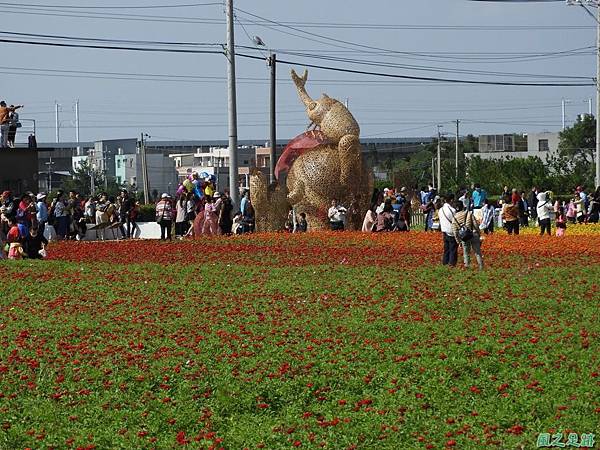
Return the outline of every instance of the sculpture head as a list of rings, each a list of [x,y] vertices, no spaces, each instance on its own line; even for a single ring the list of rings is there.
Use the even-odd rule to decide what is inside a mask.
[[[292,68],[291,75],[297,89],[300,97],[306,107],[307,115],[311,121],[317,125],[329,139],[336,142],[346,135],[352,135],[359,136],[360,132],[359,126],[353,116],[343,103],[324,94],[318,100],[313,100],[307,93],[305,89],[305,85],[308,75],[306,69],[302,77],[299,77]]]

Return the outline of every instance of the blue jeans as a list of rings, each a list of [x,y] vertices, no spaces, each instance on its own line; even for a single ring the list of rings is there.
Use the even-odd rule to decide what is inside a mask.
[[[443,235],[444,251],[442,260],[442,264],[445,265],[455,266],[457,262],[457,249],[458,245],[454,236],[449,235],[445,233],[442,233]]]

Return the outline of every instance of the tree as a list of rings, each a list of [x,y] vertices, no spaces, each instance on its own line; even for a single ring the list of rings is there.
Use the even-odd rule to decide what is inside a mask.
[[[468,182],[473,184],[478,183],[485,187],[490,194],[500,194],[505,185],[511,188],[516,188],[520,190],[529,190],[532,186],[536,186],[547,189],[555,189],[555,184],[554,179],[548,171],[543,161],[539,157],[517,158],[493,159],[482,159],[479,155],[468,159],[467,164]]]
[[[64,191],[75,191],[85,196],[91,195],[91,188],[92,174],[94,181],[94,188],[95,192],[101,191],[105,192],[109,195],[116,195],[120,188],[114,179],[105,180],[104,174],[100,171],[91,167],[87,160],[81,160],[76,168],[70,170],[71,178],[66,179],[62,184],[61,189]]]
[[[590,115],[584,115],[579,117],[574,125],[561,132],[559,136],[559,152],[558,157],[550,158],[549,163],[555,175],[563,180],[561,181],[571,188],[577,185],[585,185],[592,186],[594,178],[594,157],[596,146],[596,119]]]

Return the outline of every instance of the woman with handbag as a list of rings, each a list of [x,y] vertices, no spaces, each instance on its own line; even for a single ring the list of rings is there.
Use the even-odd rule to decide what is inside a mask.
[[[462,247],[464,264],[465,268],[469,268],[470,264],[470,253],[474,253],[478,264],[479,270],[483,270],[483,258],[481,250],[481,244],[479,224],[470,210],[464,208],[464,206],[461,202],[457,202],[457,211],[453,218],[452,227],[457,244]]]
[[[171,233],[172,222],[173,216],[173,209],[169,197],[168,193],[163,193],[161,196],[161,200],[157,203],[156,208],[156,218],[157,222],[160,226],[161,230],[161,240],[172,240]]]

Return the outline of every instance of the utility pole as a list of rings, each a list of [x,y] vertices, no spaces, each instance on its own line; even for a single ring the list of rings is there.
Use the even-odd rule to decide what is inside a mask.
[[[237,116],[236,93],[235,56],[234,29],[234,21],[233,0],[226,0],[227,30],[227,46],[228,72],[228,92],[229,134],[229,181],[230,197],[233,204],[234,208],[239,208],[238,169],[237,152]]]
[[[592,98],[589,98],[588,101],[588,113],[591,117],[593,113],[592,106]]]
[[[79,156],[81,150],[79,145],[80,141],[80,132],[79,111],[79,99],[77,99],[75,103],[75,124],[76,130],[75,128],[76,133],[77,151]]]
[[[459,126],[460,120],[456,119],[456,138],[455,145],[456,143],[455,152],[455,173],[457,185],[458,185],[459,175]]]
[[[141,133],[140,148],[140,152],[142,167],[142,178],[144,194],[144,204],[150,204],[149,195],[149,188],[147,167],[146,154],[144,139],[146,135],[143,133]]]
[[[88,153],[88,164],[90,172],[90,195],[93,196],[95,195],[95,182],[94,169],[94,165],[92,156],[93,154],[93,150],[89,148]]]
[[[600,186],[600,5],[596,4],[597,10],[597,50],[597,62],[596,85],[596,143],[595,166],[595,183],[596,187]]]
[[[59,129],[60,125],[59,118],[59,110],[60,106],[56,101],[55,103],[55,118],[56,138],[56,143],[60,143],[60,133]]]
[[[438,193],[441,193],[441,139],[441,134],[440,130],[443,126],[442,125],[438,125],[438,132],[437,153],[437,189]]]
[[[562,130],[564,131],[566,127],[566,103],[570,102],[570,100],[566,100],[563,98],[561,102],[562,112]]]
[[[435,187],[436,187],[435,167],[435,158],[432,158],[432,186]],[[438,193],[439,195],[439,192]]]
[[[103,167],[104,175],[104,179],[105,191],[108,190],[108,149],[105,149],[103,145],[102,152]]]
[[[270,151],[269,171],[271,184],[276,181],[275,176],[276,141],[276,54],[271,54],[269,58],[270,74]]]
[[[48,193],[50,193],[52,189],[52,167],[55,163],[52,161],[52,157],[49,157],[49,162],[44,163],[48,166],[48,190],[47,188]]]

